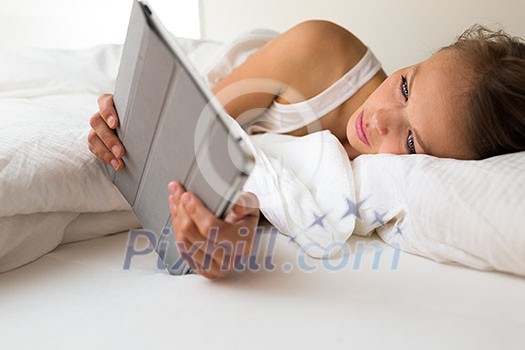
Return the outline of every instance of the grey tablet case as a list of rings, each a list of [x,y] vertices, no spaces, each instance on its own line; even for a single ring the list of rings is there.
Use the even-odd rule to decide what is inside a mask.
[[[187,190],[196,194],[217,217],[222,217],[231,206],[253,166],[253,158],[243,141],[238,128],[231,128],[233,120],[228,116],[209,89],[193,69],[183,51],[162,25],[146,2],[135,0],[133,6],[114,94],[114,103],[121,122],[117,132],[126,149],[126,154],[123,158],[126,167],[117,173],[111,169],[112,179],[132,207],[144,229],[152,231],[157,236],[156,249],[169,272],[177,275],[189,272],[189,266],[182,262],[174,241],[174,235],[171,231],[171,217],[168,202],[168,183],[177,179]]]

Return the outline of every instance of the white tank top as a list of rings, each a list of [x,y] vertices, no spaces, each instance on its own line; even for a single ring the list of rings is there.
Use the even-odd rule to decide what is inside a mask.
[[[352,96],[381,69],[381,64],[368,47],[365,54],[358,63],[328,88],[310,99],[301,102],[290,104],[283,104],[275,101],[261,114],[249,122],[241,126],[250,134],[257,132],[263,132],[286,133],[303,127],[321,118],[336,108]]]

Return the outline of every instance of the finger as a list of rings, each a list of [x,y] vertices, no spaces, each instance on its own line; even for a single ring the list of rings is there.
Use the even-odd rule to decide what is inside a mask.
[[[192,258],[196,253],[191,253],[196,245],[204,245],[204,237],[200,236],[192,222],[184,211],[184,208],[175,208],[178,206],[173,204],[173,195],[170,196],[173,220],[172,224],[178,249],[182,256],[190,265],[193,269],[197,268],[193,265],[197,262]],[[190,262],[188,254],[191,254],[191,260]]]
[[[175,181],[169,183],[168,188],[170,195],[168,199],[169,204],[172,217],[175,218],[177,211],[177,207],[179,203],[180,199],[180,198],[185,191],[183,187],[181,186],[179,182]]]
[[[220,229],[223,226],[221,221],[215,217],[215,215],[193,194],[189,192],[185,192],[181,197],[181,202],[186,212],[195,224],[198,230],[203,234],[207,236],[209,232],[212,227],[216,227]]]
[[[237,204],[239,205],[241,212],[245,214],[246,215],[254,215],[258,213],[259,211],[259,202],[257,197],[254,193],[250,192],[241,192],[238,199]]]
[[[211,228],[205,231],[200,231],[195,222],[188,214],[185,208],[184,208],[180,202],[176,210],[177,215],[173,218],[173,227],[175,234],[175,239],[177,242],[181,242],[185,241],[190,242],[190,245],[198,246],[200,250],[202,250],[205,255],[211,256],[212,262],[219,265],[223,264],[224,258],[226,254],[231,255],[233,254],[231,246],[224,249],[218,249],[216,244],[217,240],[218,228]],[[209,232],[213,232],[210,237],[208,237]]]
[[[90,124],[92,128],[105,145],[113,154],[117,159],[121,158],[125,154],[125,150],[122,144],[116,134],[114,130],[110,129],[104,120],[99,113],[97,113],[92,116],[90,120]]]
[[[231,257],[225,263],[224,258],[225,253],[224,249],[214,249],[214,243],[210,241],[200,233],[195,224],[188,215],[180,203],[177,209],[178,214],[173,221],[173,227],[175,234],[175,238],[180,252],[183,257],[193,269],[209,278],[222,276],[228,273],[232,265]]]
[[[200,249],[192,253],[191,259],[188,255],[183,256],[185,260],[192,269],[195,272],[209,279],[216,279],[224,276],[228,274],[228,270],[221,269],[220,265],[206,254],[203,249]],[[192,243],[186,239],[184,242],[185,247],[191,247]]]
[[[176,205],[172,194],[170,197],[171,204],[169,205],[172,207],[173,226],[175,234],[176,241],[182,241],[186,239],[196,244],[199,242],[206,243],[206,237],[199,229],[194,221],[188,213],[180,201]]]
[[[246,201],[246,214],[236,225],[217,219],[202,203],[196,196],[191,193],[187,192],[182,195],[181,201],[186,212],[191,218],[201,234],[206,236],[207,241],[213,243],[212,247],[214,252],[206,252],[212,254],[215,260],[221,263],[227,259],[231,265],[237,255],[244,255],[250,252],[252,248],[253,238],[259,215],[257,197],[252,193],[243,194],[242,201]],[[244,241],[246,243],[240,246],[240,251],[237,251],[238,247],[237,244]],[[242,233],[243,237],[238,237]]]
[[[255,194],[248,192],[242,192],[236,202],[236,203],[228,213],[225,218],[225,222],[234,223],[238,222],[243,219],[250,216],[259,216],[259,202]]]
[[[115,158],[113,154],[109,151],[105,145],[94,131],[95,130],[91,130],[88,136],[88,143],[90,151],[97,156],[97,158],[107,164],[111,164],[112,167],[117,171],[118,171],[124,167],[123,161]]]
[[[181,196],[185,191],[184,187],[177,181],[173,181],[168,184],[168,190],[170,194],[174,197],[176,204],[178,204],[178,200],[179,202]]]
[[[112,129],[116,129],[119,123],[119,119],[116,111],[114,106],[113,95],[111,94],[101,94],[98,99],[99,110],[102,117],[108,126]]]

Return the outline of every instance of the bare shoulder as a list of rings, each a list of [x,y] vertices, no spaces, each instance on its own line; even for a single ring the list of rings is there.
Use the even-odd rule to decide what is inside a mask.
[[[292,28],[281,36],[277,50],[290,56],[290,66],[293,72],[288,82],[293,87],[300,90],[305,98],[313,97],[325,89],[342,76],[346,72],[359,62],[368,48],[356,36],[346,29],[333,22],[322,20],[310,20],[301,23]]]
[[[299,23],[283,35],[289,36],[291,40],[296,40],[298,45],[301,45],[301,49],[318,51],[320,49],[344,51],[365,48],[365,46],[358,38],[345,28],[333,22],[322,20],[310,20]]]
[[[250,110],[260,110],[268,107],[276,98],[279,102],[288,103],[294,103],[318,94],[339,78],[359,61],[366,51],[366,47],[360,40],[347,30],[333,22],[318,20],[311,20],[298,24],[269,42],[223,79],[214,86],[213,91],[216,93],[230,115],[236,118]],[[248,90],[260,92],[256,93],[245,93],[246,84],[259,84],[255,86],[251,86]],[[226,91],[235,98],[227,96]]]

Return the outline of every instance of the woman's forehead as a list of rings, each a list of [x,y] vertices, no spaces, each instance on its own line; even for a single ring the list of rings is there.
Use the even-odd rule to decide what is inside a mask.
[[[458,56],[449,50],[444,50],[417,65],[410,68],[413,76],[413,84],[411,92],[411,123],[413,127],[431,150],[431,154],[440,157],[446,157],[462,159],[472,159],[474,155],[470,146],[470,141],[465,133],[466,127],[466,115],[465,111],[467,86],[463,68],[458,60]]]

